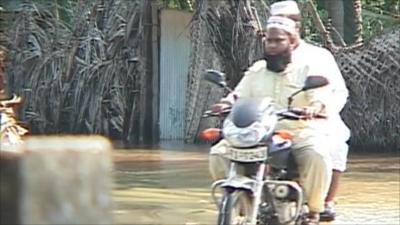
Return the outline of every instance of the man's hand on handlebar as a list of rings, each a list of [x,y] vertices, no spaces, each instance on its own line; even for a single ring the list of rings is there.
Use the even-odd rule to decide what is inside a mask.
[[[317,102],[312,102],[309,106],[305,107],[303,107],[303,114],[306,118],[307,119],[311,119],[319,117],[325,117],[321,115],[323,115],[323,113],[325,106],[321,102],[315,101]]]
[[[227,102],[221,102],[217,103],[211,106],[211,112],[216,113],[220,113],[227,109],[231,107],[231,104]]]

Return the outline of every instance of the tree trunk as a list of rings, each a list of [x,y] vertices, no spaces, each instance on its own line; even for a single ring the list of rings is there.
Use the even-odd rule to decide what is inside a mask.
[[[352,1],[344,1],[344,12],[345,16],[344,21],[344,40],[346,43],[347,44],[353,44],[355,41],[355,32],[356,28],[355,26],[355,22],[354,15],[355,17],[355,12],[354,8],[355,0],[350,0]]]
[[[324,7],[325,7],[332,22],[332,31],[331,31],[335,44],[342,45],[343,45],[344,29],[344,5],[343,0],[323,0],[322,2]]]
[[[352,0],[350,1],[344,1],[344,12],[345,16],[344,19],[344,39],[347,44],[353,44],[358,45],[362,43],[362,39],[361,32],[362,28],[361,7],[361,0]]]
[[[354,38],[355,41],[353,42],[357,45],[362,44],[363,40],[362,35],[362,15],[361,11],[362,9],[362,5],[361,0],[354,0],[353,6],[354,14],[355,33]]]

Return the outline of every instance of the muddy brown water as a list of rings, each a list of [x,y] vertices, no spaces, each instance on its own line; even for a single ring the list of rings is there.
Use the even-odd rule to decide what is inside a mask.
[[[215,206],[210,196],[210,188],[211,180],[208,173],[207,150],[203,147],[195,147],[191,146],[173,148],[147,150],[143,149],[117,150],[113,151],[114,169],[113,173],[114,179],[114,188],[112,194],[114,202],[113,216],[114,224],[145,224],[154,225],[197,224],[202,225],[215,224],[217,215]],[[400,225],[400,154],[383,155],[371,154],[350,154],[347,172],[343,174],[337,200],[338,204],[336,208],[338,216],[334,222],[321,224],[344,225]]]

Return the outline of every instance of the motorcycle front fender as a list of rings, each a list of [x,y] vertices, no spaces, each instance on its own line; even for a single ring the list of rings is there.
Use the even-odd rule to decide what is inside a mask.
[[[247,177],[243,176],[235,176],[228,179],[222,179],[215,181],[212,185],[212,189],[211,194],[215,204],[216,204],[217,208],[219,204],[219,199],[216,194],[216,189],[219,188],[224,189],[229,192],[233,192],[238,190],[243,191],[249,192],[253,194],[255,192],[256,182],[256,181]]]
[[[243,176],[237,176],[227,179],[220,180],[219,185],[217,185],[221,188],[231,190],[238,190],[238,189],[247,191],[252,192],[254,192],[256,184],[256,181],[247,177]]]

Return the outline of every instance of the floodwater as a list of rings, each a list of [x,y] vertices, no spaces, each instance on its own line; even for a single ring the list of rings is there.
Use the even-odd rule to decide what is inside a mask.
[[[114,166],[114,187],[112,195],[114,202],[113,218],[115,224],[182,225],[202,225],[215,224],[217,215],[215,206],[212,201],[209,190],[211,182],[208,172],[208,148],[180,146],[182,147],[167,147],[162,150],[157,149],[147,150],[142,149],[122,150],[115,150],[113,154]],[[330,223],[321,223],[336,225],[400,225],[400,154],[382,155],[362,154],[364,155],[350,155],[347,172],[343,174],[337,200],[337,219]]]

